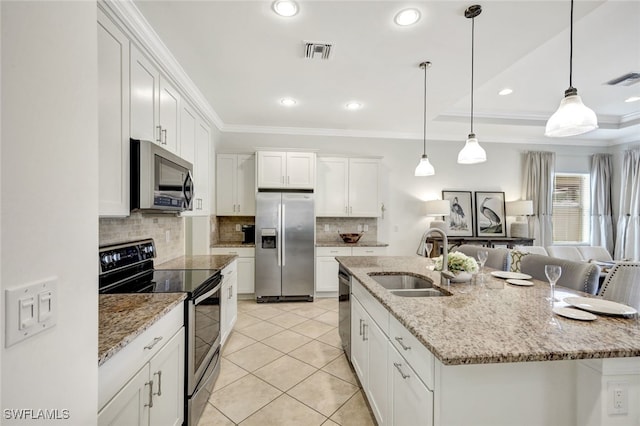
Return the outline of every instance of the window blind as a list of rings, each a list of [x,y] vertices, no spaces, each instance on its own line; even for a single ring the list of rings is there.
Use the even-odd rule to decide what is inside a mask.
[[[553,235],[554,243],[588,243],[590,239],[589,236],[590,228],[589,224],[590,216],[590,183],[589,174],[568,174],[556,173],[555,178],[553,201],[553,213],[552,217],[553,227]]]

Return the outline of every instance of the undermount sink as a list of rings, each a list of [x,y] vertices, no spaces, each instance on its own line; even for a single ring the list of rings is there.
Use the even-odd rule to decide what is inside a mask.
[[[411,275],[403,274],[390,275],[382,274],[369,274],[370,277],[393,294],[398,296],[407,297],[436,297],[448,295],[438,289],[433,287],[433,282],[427,279]]]

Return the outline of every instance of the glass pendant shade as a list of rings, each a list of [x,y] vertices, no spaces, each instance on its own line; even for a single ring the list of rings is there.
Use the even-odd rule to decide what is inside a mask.
[[[433,166],[428,159],[427,155],[423,155],[419,163],[415,169],[414,176],[431,176],[435,174],[435,170]]]
[[[484,149],[479,144],[475,134],[471,133],[468,138],[465,145],[461,151],[459,152],[457,162],[460,164],[474,164],[481,163],[486,161],[486,153]]]
[[[583,134],[598,128],[597,119],[595,112],[583,104],[581,98],[577,93],[576,89],[570,88],[565,92],[565,96],[561,101],[560,105],[556,112],[551,116],[547,122],[545,132],[545,136],[552,137],[565,137]]]

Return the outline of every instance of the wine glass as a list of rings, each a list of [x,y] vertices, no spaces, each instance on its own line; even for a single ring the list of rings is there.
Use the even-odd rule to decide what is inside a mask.
[[[486,250],[479,250],[477,253],[478,262],[480,263],[480,273],[481,281],[484,281],[484,265],[488,257],[488,251]]]
[[[561,275],[562,271],[561,266],[557,265],[545,265],[545,274],[549,282],[551,289],[551,294],[550,298],[546,298],[552,303],[558,300],[555,299],[555,285]]]

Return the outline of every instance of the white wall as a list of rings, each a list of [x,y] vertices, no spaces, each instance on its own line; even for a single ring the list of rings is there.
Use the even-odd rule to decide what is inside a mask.
[[[2,22],[2,111],[1,201],[2,205],[1,242],[1,290],[55,276],[58,280],[58,320],[56,326],[9,348],[4,347],[4,326],[1,347],[2,409],[48,409],[69,410],[70,418],[65,424],[86,425],[96,424],[97,400],[97,264],[96,250],[98,245],[97,43],[95,2],[15,2],[1,1],[0,5]],[[11,421],[2,411],[2,425],[61,424],[60,420]]]
[[[313,149],[319,154],[337,154],[359,156],[380,156],[383,164],[382,197],[386,210],[384,219],[378,219],[378,239],[390,244],[389,255],[410,255],[415,253],[420,236],[430,221],[422,215],[422,200],[440,198],[442,190],[476,190],[504,191],[507,201],[520,199],[523,179],[523,154],[527,151],[553,151],[557,153],[557,170],[567,172],[589,172],[590,155],[596,152],[606,152],[606,148],[567,146],[481,143],[487,152],[488,161],[482,164],[462,166],[456,163],[457,154],[464,144],[462,137],[460,142],[428,141],[427,153],[436,170],[436,176],[418,178],[412,175],[422,152],[422,141],[385,139],[234,133],[223,133],[219,149],[223,152],[250,152],[261,148],[304,149]]]

